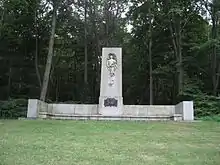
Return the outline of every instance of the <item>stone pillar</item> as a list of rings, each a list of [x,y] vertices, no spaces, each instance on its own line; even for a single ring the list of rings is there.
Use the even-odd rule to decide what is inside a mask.
[[[193,101],[184,101],[180,103],[175,106],[175,114],[180,114],[182,115],[182,119],[185,121],[193,121],[194,119],[194,110]]]
[[[48,104],[39,100],[35,99],[29,99],[28,101],[28,105],[27,118],[46,118],[48,113]],[[50,111],[52,111],[51,107],[50,106]]]
[[[102,53],[102,57],[101,78],[100,96],[99,101],[99,114],[106,116],[117,116],[122,115],[123,111],[123,107],[122,86],[122,48],[103,48]]]
[[[28,105],[27,118],[37,118],[38,117],[39,109],[38,110],[39,106],[39,101],[36,99],[29,99],[28,101]]]

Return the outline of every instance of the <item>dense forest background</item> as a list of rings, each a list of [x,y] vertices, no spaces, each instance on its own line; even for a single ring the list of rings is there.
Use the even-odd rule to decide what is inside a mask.
[[[81,103],[98,103],[100,84],[100,65],[102,47],[123,47],[123,90],[124,104],[175,104],[182,100],[194,100],[197,117],[220,114],[219,86],[220,70],[220,2],[216,0],[118,0],[0,0],[0,97],[1,102],[0,109],[0,117],[8,117],[25,115],[27,107],[27,99],[35,98],[52,102]]]

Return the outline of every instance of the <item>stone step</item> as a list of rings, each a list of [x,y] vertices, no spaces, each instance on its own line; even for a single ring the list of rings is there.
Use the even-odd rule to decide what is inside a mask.
[[[178,121],[182,120],[182,115],[178,114],[176,114],[172,116],[156,115],[158,116],[129,116],[125,115],[117,116],[112,116],[94,115],[85,115],[67,114],[49,114],[44,112],[40,112],[39,115],[40,118],[49,119],[69,120],[116,120],[121,121],[119,120],[127,121],[125,120],[138,121],[167,121],[171,120]]]

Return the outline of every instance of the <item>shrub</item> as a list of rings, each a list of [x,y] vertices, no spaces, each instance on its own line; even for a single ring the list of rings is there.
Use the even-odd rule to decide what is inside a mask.
[[[192,100],[194,101],[195,115],[195,116],[200,118],[201,117],[213,116],[220,115],[220,98],[218,97],[213,96],[205,94],[206,93],[193,94],[185,93],[183,97],[181,97],[185,99],[186,100]]]
[[[20,117],[26,117],[27,112],[27,108],[28,100],[24,99],[10,99],[12,100],[4,101],[0,101],[0,118],[7,119],[5,118],[10,119],[8,118],[12,119]]]
[[[207,121],[213,121],[220,122],[220,115],[217,115],[213,116],[208,116],[199,118],[200,120]]]

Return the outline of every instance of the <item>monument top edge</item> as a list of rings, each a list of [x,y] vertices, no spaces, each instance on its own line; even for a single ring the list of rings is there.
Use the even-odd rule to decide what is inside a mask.
[[[122,49],[122,47],[104,47],[101,49]]]

